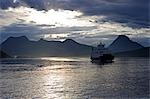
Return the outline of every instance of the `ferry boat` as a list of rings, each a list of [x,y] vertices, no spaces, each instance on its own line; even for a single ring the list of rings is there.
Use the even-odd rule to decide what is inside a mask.
[[[96,47],[94,47],[92,48],[91,57],[91,61],[94,62],[96,61],[104,63],[105,62],[112,62],[114,58],[114,57],[111,53],[106,47],[105,49],[105,45],[101,43]]]

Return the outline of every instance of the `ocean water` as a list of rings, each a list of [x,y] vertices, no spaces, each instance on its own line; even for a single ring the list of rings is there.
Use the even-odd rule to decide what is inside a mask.
[[[115,58],[114,63],[102,64],[91,63],[89,58],[70,58],[48,57],[46,58],[38,58],[16,59],[2,59],[0,65],[0,99],[142,99],[146,99],[150,98],[149,96],[150,92],[149,88],[150,88],[149,84],[150,78],[149,74],[150,70],[149,58]]]

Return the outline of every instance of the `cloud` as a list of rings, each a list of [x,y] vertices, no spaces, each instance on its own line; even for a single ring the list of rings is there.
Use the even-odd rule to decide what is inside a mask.
[[[26,6],[40,10],[58,9],[71,10],[77,10],[83,13],[84,15],[91,16],[95,15],[100,16],[106,16],[106,20],[109,20],[120,23],[126,23],[128,26],[136,28],[148,27],[150,25],[148,21],[149,21],[149,17],[148,12],[149,9],[148,4],[149,4],[148,0],[16,0],[19,1],[14,3],[13,0],[0,0],[0,7],[4,9],[11,7]]]
[[[79,10],[85,14],[86,15],[98,15],[96,16],[102,15],[106,16],[106,19],[109,20],[114,21],[120,23],[127,23],[127,26],[130,21],[130,24],[129,26],[134,27],[134,25],[130,25],[132,24],[136,24],[140,26],[141,27],[145,27],[149,26],[148,18],[149,20],[148,11],[148,0],[113,0],[115,1],[109,0],[77,0],[72,0],[72,2],[70,2],[71,8]]]
[[[0,32],[1,42],[2,42],[8,38],[8,37],[13,36],[21,36],[25,35],[31,39],[36,40],[34,39],[40,38],[39,35],[39,33],[43,33],[41,32],[42,30],[41,29],[35,26],[27,24],[10,24],[12,25],[2,27],[1,29],[0,27],[1,34]]]
[[[44,26],[45,28],[43,28],[43,25],[23,24],[14,24],[16,23],[12,24],[8,26],[1,27],[0,29],[1,33],[0,31],[1,42],[2,42],[8,38],[8,37],[13,36],[22,36],[24,35],[28,37],[33,40],[37,40],[41,38],[43,38],[49,40],[60,40],[64,39],[63,40],[67,38],[72,38],[73,36],[71,35],[77,34],[77,32],[81,34],[79,35],[83,35],[82,32],[88,31],[96,27],[64,27],[46,28],[45,25]],[[73,37],[77,38],[77,36],[75,36]]]
[[[47,11],[41,10],[43,11],[37,11],[36,9],[25,7],[18,7],[16,8],[11,8],[4,10],[0,10],[1,14],[0,14],[1,16],[0,17],[4,17],[6,19],[4,20],[5,19],[0,19],[1,23],[0,24],[3,25],[8,25],[14,22],[19,22],[31,24],[45,25],[45,26],[47,25],[55,27],[66,26],[64,27],[81,26],[92,26],[95,24],[91,22],[90,23],[88,19],[84,18],[84,16],[82,16],[82,13],[78,11],[62,10],[57,10],[51,9]],[[5,21],[6,20],[8,21]]]
[[[43,25],[39,25],[23,24],[11,24],[11,25],[0,28],[2,41],[11,36],[20,36],[24,35],[28,37],[32,40],[38,40],[41,38],[43,38],[47,40],[63,40],[69,38],[73,39],[81,43],[83,43],[89,45],[96,45],[100,40],[108,45],[119,35],[123,34],[127,35],[134,40],[139,41],[137,42],[142,42],[142,44],[147,45],[149,41],[148,42],[147,38],[150,38],[149,31],[150,33],[150,30],[146,28],[135,29],[130,27],[123,27],[125,26],[117,23],[110,23],[106,22],[102,24],[101,25],[85,27],[86,26],[80,27],[64,27],[46,28],[45,25],[43,29]],[[112,28],[109,28],[110,27]]]
[[[3,41],[10,36],[20,36],[24,35],[28,36],[31,40],[37,40],[41,38],[44,38],[48,40],[62,40],[67,38],[71,38],[81,43],[93,45],[97,44],[97,42],[102,41],[105,43],[110,44],[118,35],[122,34],[129,35],[133,39],[144,44],[148,44],[148,38],[150,38],[149,32],[150,32],[148,20],[148,12],[147,0],[108,0],[91,0],[93,1],[87,0],[16,0],[0,0],[0,30],[1,40]]]

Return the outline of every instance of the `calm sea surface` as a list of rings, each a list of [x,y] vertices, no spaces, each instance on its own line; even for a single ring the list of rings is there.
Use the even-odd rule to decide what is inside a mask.
[[[0,67],[0,99],[104,99],[129,99],[127,98],[134,99],[148,99],[150,94],[149,89],[149,82],[150,78],[149,75],[150,69],[149,58],[116,58],[113,63],[105,64],[104,65],[94,64],[90,62],[89,58],[62,58],[55,57],[51,58],[17,59],[5,59],[1,60]]]

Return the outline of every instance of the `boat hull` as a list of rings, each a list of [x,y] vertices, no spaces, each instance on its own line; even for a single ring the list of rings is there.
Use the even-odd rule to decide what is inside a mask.
[[[91,57],[92,62],[98,61],[101,62],[112,62],[114,58],[114,56],[110,54],[103,54],[103,56],[97,57]]]

